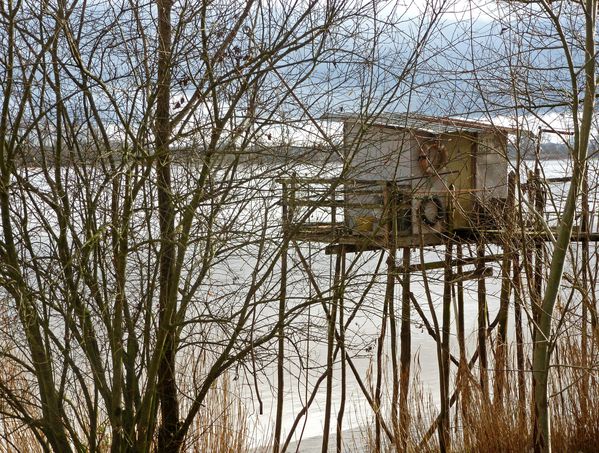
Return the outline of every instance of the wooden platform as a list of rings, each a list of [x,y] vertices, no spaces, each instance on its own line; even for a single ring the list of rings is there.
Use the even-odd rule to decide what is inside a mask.
[[[388,249],[391,245],[388,233],[382,229],[377,232],[362,232],[351,229],[342,224],[319,223],[315,224],[296,225],[291,228],[291,237],[297,241],[315,242],[327,244],[326,253],[336,253],[343,246],[346,253],[370,250]],[[407,247],[415,248],[445,245],[450,240],[465,243],[477,243],[484,237],[485,242],[490,243],[503,244],[507,232],[499,230],[489,230],[481,232],[474,230],[461,229],[448,233],[426,233],[418,236],[414,235],[400,235],[396,237],[394,246],[398,248]],[[528,230],[526,231],[510,231],[509,236],[517,238],[524,238],[549,242],[553,240],[549,232]],[[580,242],[584,241],[599,242],[599,232],[573,232],[571,236],[571,242]],[[554,237],[556,232],[552,231]]]
[[[295,241],[316,242],[326,244],[327,253],[337,253],[342,247],[344,252],[411,247],[415,248],[444,245],[449,240],[462,243],[484,242],[503,246],[515,241],[538,241],[551,242],[555,240],[556,228],[542,229],[541,223],[531,216],[518,223],[512,214],[516,208],[515,193],[515,179],[511,174],[507,199],[497,199],[494,206],[478,204],[466,222],[455,223],[455,216],[459,209],[452,201],[457,195],[453,188],[448,189],[451,196],[444,209],[443,218],[427,221],[412,203],[412,199],[421,194],[392,181],[379,180],[374,181],[303,178],[284,179],[279,181],[282,185],[283,226],[288,236]],[[542,215],[552,225],[556,225],[560,218],[548,218],[551,214],[547,210],[543,191],[529,193],[529,205],[535,205],[538,215]],[[581,232],[581,225],[575,226],[571,238],[572,242],[599,242],[599,231]],[[539,187],[540,179],[536,175],[531,181],[522,186],[531,190]],[[356,201],[356,194],[367,194],[374,197],[363,202]],[[593,222],[587,221],[587,228],[593,229]],[[313,213],[317,213],[315,221],[309,222]],[[559,178],[560,183],[569,178]]]
[[[336,248],[343,245],[346,252],[350,252],[367,250],[386,249],[390,247],[390,240],[388,232],[383,229],[373,232],[363,232],[351,229],[341,224],[332,224],[322,223],[320,224],[312,224],[298,225],[297,228],[292,228],[292,238],[297,241],[318,242],[330,245],[329,250]],[[449,238],[446,234],[430,232],[418,236],[412,235],[398,235],[395,239],[395,246],[399,248],[404,247],[415,247],[441,245],[447,242]],[[455,232],[464,241],[474,241],[475,238],[465,232]]]

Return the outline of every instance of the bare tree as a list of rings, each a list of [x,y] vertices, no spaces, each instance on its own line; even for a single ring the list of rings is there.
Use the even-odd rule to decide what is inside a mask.
[[[106,2],[9,0],[0,4],[2,103],[0,122],[0,213],[2,222],[0,280],[9,320],[2,330],[2,362],[15,373],[0,383],[1,413],[31,431],[43,450],[180,450],[202,432],[192,432],[211,388],[227,370],[239,368],[255,373],[273,358],[270,350],[277,340],[293,341],[294,322],[307,307],[323,302],[313,297],[294,304],[279,291],[279,259],[289,245],[289,236],[280,234],[279,194],[271,183],[278,174],[288,174],[293,163],[310,161],[321,148],[323,169],[334,159],[342,176],[347,170],[339,140],[318,120],[324,112],[353,105],[366,119],[402,102],[422,48],[439,14],[432,6],[414,28],[402,27],[403,13],[390,6],[347,2],[222,2],[157,0],[154,4],[129,0]],[[310,145],[303,148],[290,146],[291,135]],[[402,41],[403,49],[388,45]]]

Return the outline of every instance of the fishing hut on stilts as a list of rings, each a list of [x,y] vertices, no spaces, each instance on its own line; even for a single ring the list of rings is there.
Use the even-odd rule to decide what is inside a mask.
[[[327,119],[343,125],[343,167],[341,178],[281,178],[284,234],[291,245],[303,242],[325,244],[324,250],[335,257],[333,295],[325,310],[328,323],[328,358],[327,395],[323,447],[328,440],[331,423],[332,350],[335,344],[340,347],[340,377],[343,387],[348,366],[355,373],[355,368],[344,348],[343,294],[347,254],[358,253],[368,250],[383,250],[387,253],[385,297],[382,306],[383,325],[377,352],[377,373],[381,373],[380,355],[383,341],[389,338],[392,364],[392,395],[390,420],[380,413],[382,394],[379,381],[372,392],[356,377],[373,411],[375,422],[375,443],[380,446],[384,438],[401,448],[409,424],[407,407],[412,355],[411,330],[414,320],[424,325],[437,346],[439,377],[440,412],[427,437],[437,432],[441,451],[449,449],[450,409],[459,390],[450,388],[450,368],[475,370],[482,393],[501,399],[507,356],[507,335],[509,308],[513,306],[520,399],[525,406],[525,362],[523,348],[522,278],[533,282],[532,308],[539,307],[543,283],[544,244],[551,232],[543,229],[538,216],[545,216],[545,185],[539,170],[539,149],[536,150],[536,170],[523,176],[508,154],[508,139],[523,132],[482,122],[414,115],[394,114],[365,119],[354,115],[329,115]],[[443,306],[440,320],[431,321],[411,290],[411,275],[435,269],[443,271],[442,295],[435,300]],[[464,281],[476,281],[477,326],[475,354],[466,358],[464,316]],[[488,317],[486,280],[496,269],[501,275],[499,306],[494,321]],[[588,208],[581,213],[584,230],[579,229],[574,240],[592,237]],[[445,251],[443,259],[426,262],[421,249],[433,246]],[[454,320],[459,351],[451,351],[452,300],[457,304]],[[281,304],[286,293],[287,248],[282,255]],[[301,213],[316,210],[326,213],[315,222]],[[342,406],[337,415],[337,442],[341,442]],[[317,292],[308,261],[300,254],[300,259]],[[394,306],[396,293],[402,306]]]

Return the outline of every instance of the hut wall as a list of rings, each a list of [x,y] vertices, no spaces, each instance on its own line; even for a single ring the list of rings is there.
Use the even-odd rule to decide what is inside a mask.
[[[497,206],[496,200],[507,197],[507,167],[506,152],[507,136],[492,132],[453,132],[439,134],[381,126],[370,126],[365,130],[361,124],[348,122],[344,124],[345,156],[350,168],[348,179],[362,182],[345,184],[345,199],[348,205],[345,210],[346,225],[355,231],[374,232],[380,230],[384,204],[383,191],[384,181],[394,181],[410,194],[410,199],[399,201],[408,203],[408,210],[399,214],[407,219],[399,219],[405,234],[418,235],[422,233],[438,232],[446,229],[444,215],[449,206],[449,189],[453,184],[456,196],[452,199],[453,228],[477,228],[476,200],[482,205]],[[430,143],[444,144],[448,152],[448,161],[444,167],[436,169],[438,174],[426,174],[419,164],[420,149]]]
[[[466,228],[472,223],[473,203],[472,193],[467,192],[473,188],[472,153],[476,137],[474,134],[452,133],[448,133],[435,136],[419,136],[418,141],[422,147],[430,143],[437,143],[446,147],[448,154],[448,163],[442,168],[436,169],[438,174],[426,175],[416,161],[413,168],[414,175],[421,177],[414,180],[413,219],[412,218],[413,234],[417,234],[444,230],[446,225],[441,219],[432,226],[423,221],[423,209],[420,204],[425,203],[425,210],[434,216],[432,200],[441,204],[444,212],[448,209],[449,201],[449,189],[453,185],[456,191],[456,195],[453,201],[454,209],[454,228]],[[420,150],[416,150],[417,155]]]
[[[493,199],[505,199],[507,196],[508,162],[506,154],[507,150],[507,138],[504,134],[492,133],[480,133],[479,137],[476,164],[476,178],[475,187],[482,190],[477,191],[477,199],[484,205],[493,201]]]
[[[347,177],[352,180],[364,181],[366,184],[347,184],[345,188],[348,206],[345,211],[346,225],[353,229],[377,231],[381,225],[379,221],[383,213],[383,181],[397,181],[399,185],[403,183],[410,185],[412,173],[415,144],[414,140],[408,132],[381,126],[370,126],[367,131],[363,131],[358,123],[346,123],[344,129],[345,157],[351,169]],[[380,208],[361,207],[357,205],[374,205],[380,205]],[[368,185],[367,181],[374,181]]]

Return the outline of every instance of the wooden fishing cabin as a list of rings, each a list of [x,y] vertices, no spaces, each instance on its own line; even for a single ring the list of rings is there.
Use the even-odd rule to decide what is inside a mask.
[[[327,120],[343,124],[343,167],[340,178],[292,178],[284,181],[284,202],[293,214],[291,219],[297,219],[297,228],[294,234],[298,239],[340,244],[354,248],[386,248],[392,240],[396,246],[414,246],[442,244],[447,232],[465,237],[475,236],[480,231],[491,231],[499,228],[508,195],[508,160],[507,153],[508,135],[513,129],[495,126],[488,123],[418,115],[390,114],[366,120],[356,115],[327,115]],[[303,218],[302,212],[312,211],[309,219]]]

